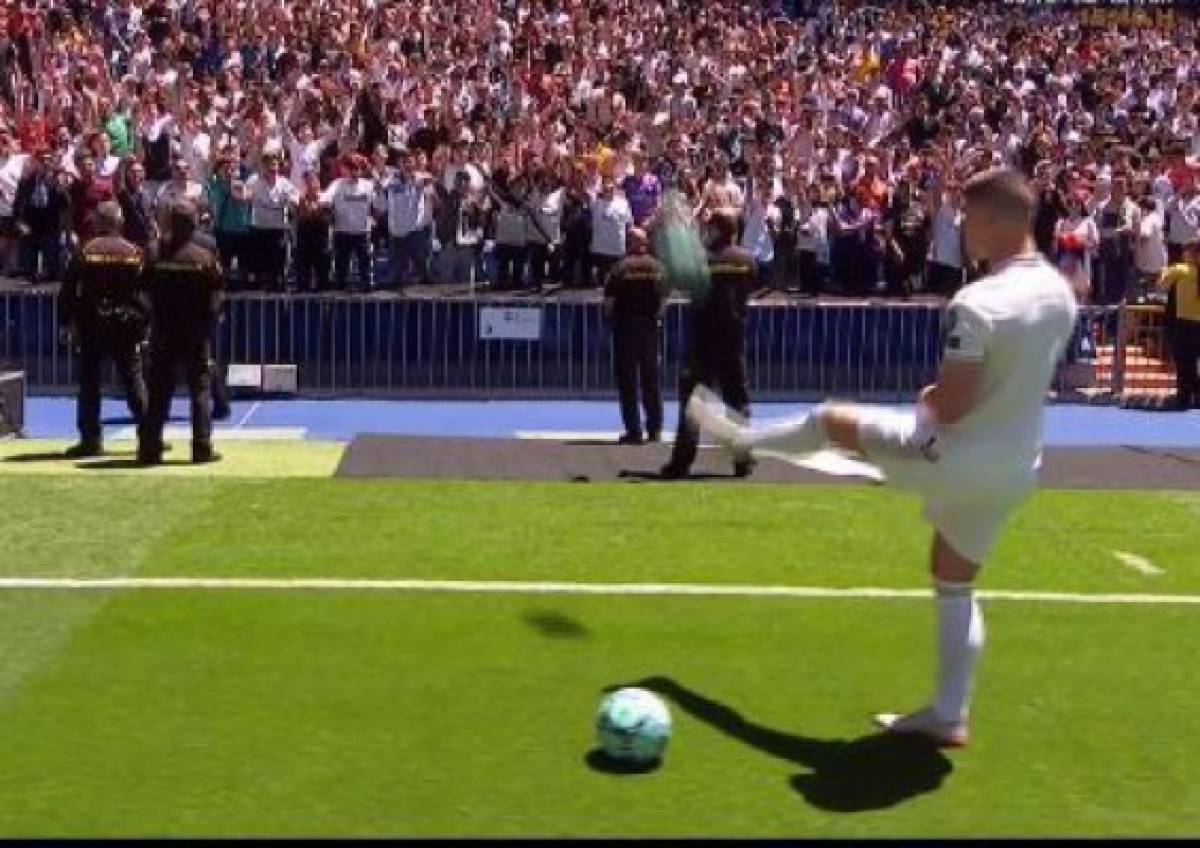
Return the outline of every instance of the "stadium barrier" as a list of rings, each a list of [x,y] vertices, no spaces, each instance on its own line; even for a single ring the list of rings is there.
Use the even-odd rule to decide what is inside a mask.
[[[218,357],[222,362],[298,365],[300,393],[311,397],[346,395],[540,398],[553,397],[615,397],[612,338],[599,302],[480,298],[412,299],[354,295],[281,295],[237,292],[228,298],[217,336]],[[749,313],[745,362],[754,399],[801,400],[828,396],[885,400],[907,399],[935,377],[943,309],[934,304],[797,302],[754,304]],[[56,305],[51,289],[14,289],[0,293],[0,367],[25,370],[31,390],[44,393],[71,390],[75,384],[74,354],[58,340]],[[1122,339],[1134,308],[1081,308],[1077,331],[1053,386],[1058,398],[1102,402],[1120,396],[1127,360]],[[664,393],[673,395],[688,342],[686,304],[673,302],[665,310],[662,353]],[[1139,335],[1156,332],[1139,322]]]

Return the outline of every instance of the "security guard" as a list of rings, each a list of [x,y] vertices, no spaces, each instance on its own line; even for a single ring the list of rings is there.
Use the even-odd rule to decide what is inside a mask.
[[[640,381],[642,404],[645,412],[647,437],[650,442],[660,441],[663,419],[663,410],[659,379],[659,353],[661,345],[661,319],[664,300],[669,292],[664,265],[649,254],[649,240],[645,230],[634,228],[627,234],[627,256],[613,267],[605,284],[603,310],[613,329],[616,378],[625,433],[618,439],[621,444],[642,444],[643,440],[637,397]]]
[[[710,220],[709,264],[712,288],[702,300],[692,305],[690,318],[691,342],[687,362],[680,377],[679,400],[680,417],[673,452],[669,461],[659,472],[663,479],[677,479],[687,476],[698,449],[698,434],[684,415],[689,397],[698,383],[719,390],[726,405],[748,419],[750,414],[744,357],[745,328],[749,295],[756,286],[757,268],[753,257],[746,251],[735,246],[738,225],[736,210],[719,209]],[[744,477],[751,473],[752,461],[735,461],[735,476]]]
[[[1183,411],[1200,406],[1200,289],[1200,243],[1194,242],[1185,247],[1185,262],[1165,268],[1160,277],[1159,285],[1168,292],[1167,325],[1176,371],[1177,391],[1173,408]]]
[[[59,293],[59,323],[65,339],[77,345],[80,358],[80,383],[77,412],[80,442],[66,450],[67,458],[98,457],[103,451],[101,418],[101,371],[105,359],[113,359],[131,413],[137,426],[143,423],[147,405],[146,389],[143,381],[139,348],[145,337],[148,311],[139,288],[145,260],[141,248],[120,236],[123,220],[120,205],[110,201],[98,205],[94,223],[98,235],[86,243],[71,261]]]
[[[220,317],[214,325],[213,339],[211,341],[211,355],[210,364],[212,395],[213,399],[212,416],[214,420],[222,421],[230,418],[232,412],[229,397],[225,369],[216,358],[216,343],[217,327],[221,321]],[[220,257],[219,249],[215,238],[202,231],[197,231],[193,237],[193,242]]]
[[[170,211],[168,233],[158,257],[148,264],[145,272],[152,310],[151,359],[148,382],[149,406],[144,426],[139,429],[138,462],[144,465],[160,464],[163,451],[163,432],[176,382],[178,366],[183,366],[191,400],[192,462],[212,462],[221,458],[212,450],[210,339],[220,308],[224,281],[219,262],[214,253],[192,241],[199,221],[195,205],[186,201],[175,204]]]

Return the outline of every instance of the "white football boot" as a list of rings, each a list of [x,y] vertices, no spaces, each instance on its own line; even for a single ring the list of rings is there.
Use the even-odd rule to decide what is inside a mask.
[[[932,707],[927,707],[905,715],[889,713],[877,714],[873,719],[877,726],[891,733],[924,735],[942,747],[957,748],[967,747],[969,739],[968,726],[965,720],[947,722],[936,716]]]

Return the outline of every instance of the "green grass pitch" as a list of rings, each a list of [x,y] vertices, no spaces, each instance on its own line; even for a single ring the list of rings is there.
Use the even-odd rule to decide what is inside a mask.
[[[735,836],[1200,835],[1200,735],[1196,734],[1198,606],[985,601],[989,637],[973,712],[971,748],[945,754],[870,740],[869,713],[919,706],[929,694],[934,660],[933,606],[925,599],[429,594],[384,591],[106,590],[0,590],[0,836],[664,835]],[[8,467],[0,478],[0,576],[338,577],[925,588],[927,535],[915,500],[878,489],[735,485],[477,484],[101,472],[30,475]],[[1179,493],[1041,492],[1019,511],[982,579],[983,588],[1093,593],[1200,594],[1200,496]],[[621,776],[595,767],[592,716],[605,687],[647,680],[668,698],[676,729],[660,769]],[[1146,575],[1120,563],[1113,550],[1144,556],[1163,571]]]

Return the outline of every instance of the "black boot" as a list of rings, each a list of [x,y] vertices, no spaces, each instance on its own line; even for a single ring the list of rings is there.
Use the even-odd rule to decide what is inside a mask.
[[[222,456],[213,450],[211,443],[193,443],[191,455],[193,464],[202,464],[216,462],[221,460]]]
[[[63,456],[68,459],[76,459],[96,457],[103,455],[104,452],[102,443],[98,440],[85,440],[66,449]]]

